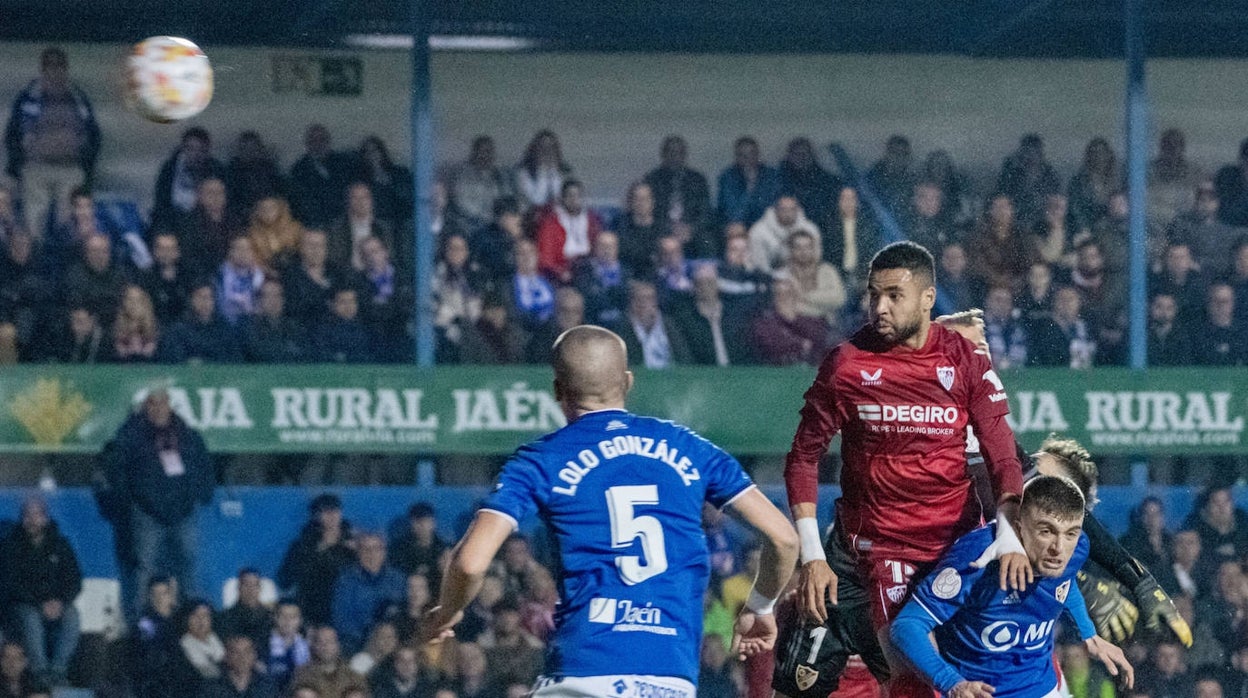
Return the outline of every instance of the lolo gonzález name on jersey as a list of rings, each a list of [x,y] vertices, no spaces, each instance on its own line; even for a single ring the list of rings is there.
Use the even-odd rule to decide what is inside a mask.
[[[945,436],[953,435],[960,425],[960,411],[956,406],[930,405],[883,404],[856,404],[858,417],[870,431],[884,433],[906,433]]]

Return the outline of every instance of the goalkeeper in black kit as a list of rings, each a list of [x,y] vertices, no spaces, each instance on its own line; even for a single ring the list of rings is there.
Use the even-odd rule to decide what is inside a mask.
[[[1089,563],[1076,576],[1098,634],[1116,644],[1122,644],[1134,634],[1138,624],[1151,633],[1171,632],[1187,649],[1192,646],[1192,631],[1154,576],[1127,552],[1107,528],[1093,516],[1092,510],[1096,502],[1097,468],[1088,451],[1074,440],[1059,438],[1054,435],[1044,441],[1037,453],[1029,454],[1016,443],[1020,461],[1025,464],[1024,481],[1041,474],[1067,477],[1076,483],[1084,495],[1088,510],[1082,527],[1090,542]],[[988,356],[989,352],[983,329],[982,311],[970,310],[937,318],[937,322],[964,336]],[[968,439],[967,466],[981,491],[989,486],[984,460],[973,437]],[[980,500],[990,509],[993,499],[990,492],[981,493]],[[991,520],[995,515],[995,511],[985,510],[984,519]]]

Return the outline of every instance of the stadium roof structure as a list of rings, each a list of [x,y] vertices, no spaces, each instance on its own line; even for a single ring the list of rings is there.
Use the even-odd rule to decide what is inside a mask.
[[[186,35],[203,44],[349,46],[348,36],[411,37],[413,3],[431,19],[429,35],[516,39],[513,45],[542,50],[665,51],[772,53],[776,52],[941,53],[989,57],[1119,57],[1123,56],[1124,0],[707,0],[662,1],[651,0],[255,0],[0,0],[0,40],[69,41],[129,41],[155,34]],[[1143,32],[1150,57],[1248,57],[1248,5],[1242,0],[1148,0],[1142,9]]]

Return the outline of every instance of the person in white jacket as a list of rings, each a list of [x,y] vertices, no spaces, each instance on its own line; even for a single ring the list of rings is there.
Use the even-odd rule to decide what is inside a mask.
[[[790,235],[797,230],[809,231],[818,241],[820,234],[818,226],[807,218],[795,196],[785,194],[778,197],[774,205],[768,208],[762,218],[749,229],[748,237],[750,244],[751,260],[755,268],[766,271],[775,271],[788,262],[788,252],[787,243]]]
[[[788,263],[777,274],[791,279],[796,283],[800,297],[798,311],[800,315],[823,318],[833,328],[839,327],[839,313],[846,302],[847,294],[840,274],[834,266],[822,260],[821,243],[816,233],[800,228],[790,234],[787,241]]]

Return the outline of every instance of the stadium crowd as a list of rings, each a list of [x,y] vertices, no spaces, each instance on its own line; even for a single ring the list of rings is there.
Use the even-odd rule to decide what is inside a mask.
[[[190,127],[155,176],[148,222],[129,226],[95,198],[91,185],[102,137],[87,95],[71,83],[66,54],[51,48],[41,56],[41,74],[16,98],[4,137],[11,183],[0,188],[0,363],[293,362],[396,363],[411,361],[411,309],[418,300],[434,307],[439,364],[545,363],[554,336],[583,321],[611,327],[627,339],[631,359],[644,366],[813,363],[861,322],[865,268],[875,250],[898,235],[923,243],[935,254],[948,311],[981,306],[996,365],[1086,367],[1125,363],[1127,208],[1122,167],[1107,140],[1093,137],[1075,174],[1063,182],[1037,134],[1025,135],[989,186],[976,186],[940,148],[917,158],[907,137],[893,135],[863,181],[848,182],[822,165],[810,138],[794,138],[775,167],[764,163],[759,142],[742,136],[715,182],[688,166],[688,146],[678,135],[662,139],[657,166],[630,185],[621,206],[589,206],[593,185],[578,179],[554,132],[538,132],[513,167],[502,164],[493,138],[475,138],[466,161],[446,164],[430,197],[438,254],[431,299],[414,298],[411,175],[375,136],[351,150],[337,150],[325,125],[307,127],[304,153],[286,169],[255,130],[237,135],[228,160],[217,159],[211,133]],[[147,570],[125,642],[126,676],[94,686],[146,696],[523,696],[538,670],[557,595],[552,574],[524,537],[511,538],[455,639],[434,650],[411,644],[416,620],[436,591],[447,547],[431,507],[416,504],[402,537],[351,529],[335,496],[315,498],[307,525],[274,574],[278,593],[267,596],[264,572],[240,569],[237,602],[224,610],[192,597],[173,570]],[[1183,132],[1169,129],[1149,167],[1149,360],[1156,365],[1243,365],[1248,352],[1248,140],[1237,160],[1210,175],[1186,156]],[[1157,576],[1196,631],[1191,650],[1165,639],[1130,645],[1142,677],[1133,693],[1119,694],[1076,642],[1059,651],[1071,694],[1079,698],[1248,696],[1248,515],[1233,507],[1227,488],[1202,493],[1193,516],[1172,534],[1159,500],[1141,502],[1124,543]],[[83,580],[74,555],[39,499],[31,499],[0,550],[0,597],[8,621],[0,661],[0,698],[36,696],[87,673],[73,603]],[[726,650],[733,616],[745,598],[757,560],[750,543],[708,511],[714,582],[708,596],[700,696],[744,695],[744,678]]]
[[[862,181],[848,181],[823,166],[810,138],[794,137],[776,165],[766,164],[758,141],[743,135],[712,187],[707,175],[689,167],[687,145],[679,135],[663,138],[657,167],[636,177],[619,206],[589,206],[594,183],[580,181],[555,132],[535,134],[513,167],[503,163],[491,136],[474,138],[466,161],[445,164],[430,197],[437,250],[432,299],[439,363],[540,363],[558,330],[584,320],[618,330],[644,366],[813,363],[860,322],[865,264],[883,243],[902,236],[926,245],[937,258],[946,312],[983,306],[994,360],[999,367],[1112,365],[1125,363],[1128,207],[1120,159],[1105,138],[1092,137],[1074,174],[1063,182],[1039,135],[1026,134],[986,187],[973,183],[938,145],[920,159],[905,136],[892,136]],[[0,191],[0,361],[117,362],[402,362],[411,360],[413,202],[410,171],[394,161],[384,141],[373,135],[351,150],[337,150],[325,125],[307,126],[304,152],[287,170],[257,131],[239,133],[226,160],[218,159],[211,133],[190,127],[153,179],[153,205],[148,222],[115,216],[89,189],[102,136],[86,94],[72,84],[64,52],[47,49],[39,77],[17,97],[6,129],[7,169],[16,185]],[[1248,356],[1248,140],[1237,161],[1210,174],[1188,158],[1181,129],[1165,130],[1148,170],[1150,363],[1240,366]]]

